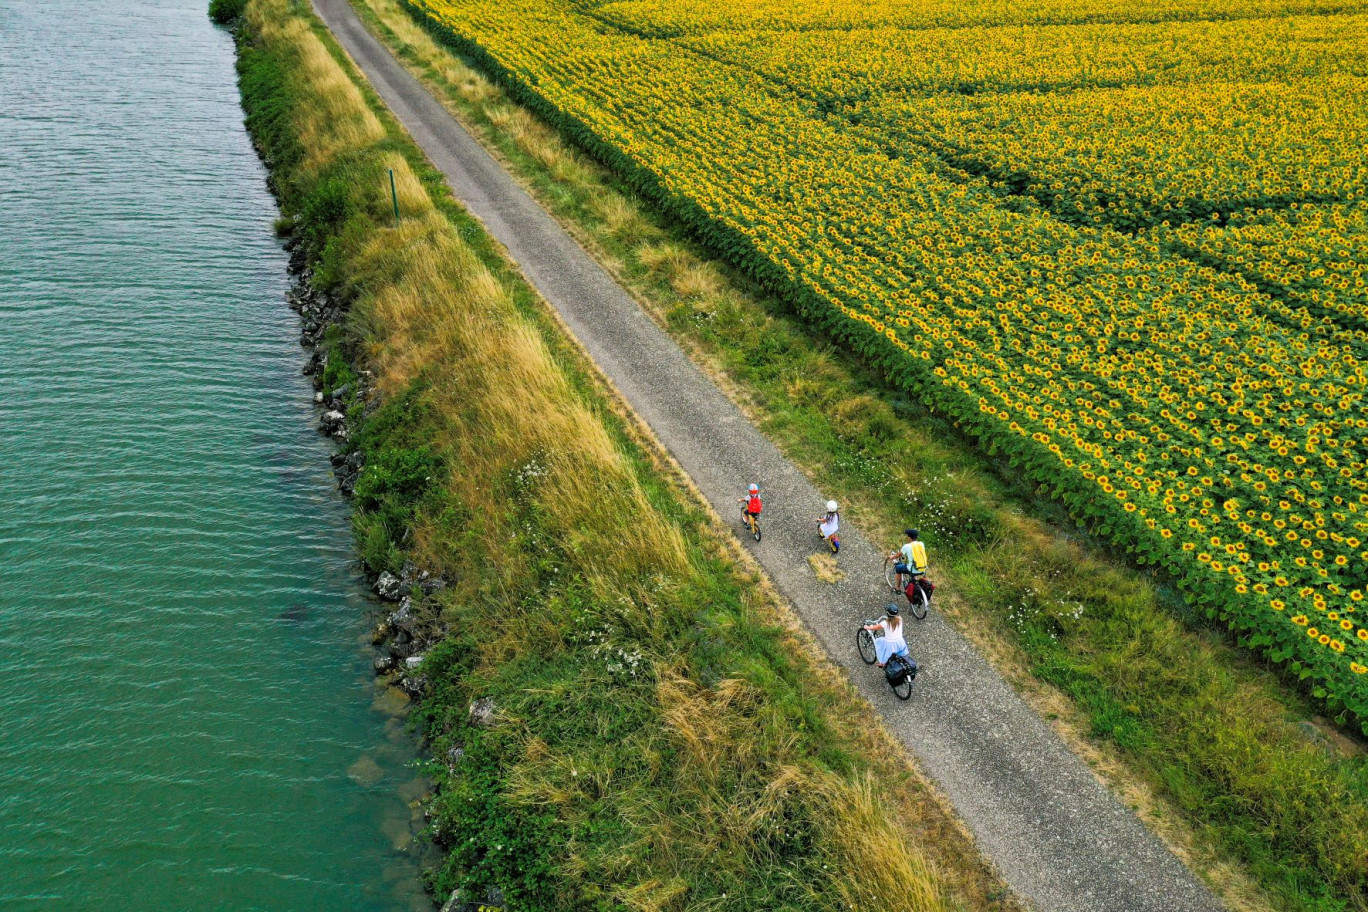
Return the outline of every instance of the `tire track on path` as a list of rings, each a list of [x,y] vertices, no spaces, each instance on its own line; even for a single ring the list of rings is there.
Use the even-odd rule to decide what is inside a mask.
[[[833,585],[817,581],[805,558],[819,549],[814,520],[826,498],[744,416],[589,255],[517,183],[367,30],[346,0],[313,0],[314,7],[393,113],[446,178],[455,196],[495,237],[720,515],[730,519],[746,482],[757,481],[766,493],[764,541],[742,539],[836,664],[840,665],[945,794],[1007,883],[1043,912],[1211,912],[1222,908],[1211,893],[1141,824],[962,638],[934,612],[922,623],[909,619],[908,642],[922,669],[910,702],[896,701],[878,672],[862,664],[854,646],[854,628],[889,599],[882,577],[882,552],[847,524],[842,530],[844,581]]]

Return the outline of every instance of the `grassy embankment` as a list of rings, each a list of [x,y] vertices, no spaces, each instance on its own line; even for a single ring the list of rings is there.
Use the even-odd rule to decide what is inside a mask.
[[[1159,578],[1077,535],[1063,512],[985,459],[945,423],[897,395],[852,357],[812,334],[786,305],[717,259],[518,101],[525,89],[491,81],[415,23],[395,0],[356,0],[358,10],[409,66],[639,298],[651,313],[707,367],[793,460],[845,500],[854,520],[892,544],[908,521],[921,526],[945,587],[939,604],[1142,814],[1236,907],[1323,910],[1361,908],[1368,875],[1368,775],[1360,745],[1315,716],[1315,707],[1274,670],[1237,649],[1228,634],[1212,627]]]
[[[358,540],[366,562],[378,571],[410,558],[452,581],[418,612],[439,639],[420,667],[430,689],[413,714],[433,754],[435,838],[450,852],[433,888],[499,886],[515,909],[963,909],[1011,908],[957,827],[850,688],[816,654],[782,604],[734,562],[728,544],[634,425],[619,414],[596,378],[380,104],[305,5],[297,0],[215,1],[215,16],[239,19],[239,70],[249,129],[269,166],[288,229],[305,245],[317,283],[351,303],[347,324],[329,337],[328,385],[347,382],[351,364],[371,369],[384,404],[372,413],[353,405],[354,438],[368,455],[355,499]],[[467,707],[484,696],[494,699],[497,722],[487,729],[470,724]],[[386,170],[394,169],[404,220],[393,225]]]

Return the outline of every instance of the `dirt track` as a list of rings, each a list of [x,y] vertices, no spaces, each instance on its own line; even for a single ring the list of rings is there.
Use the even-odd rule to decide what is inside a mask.
[[[805,558],[819,550],[814,521],[826,498],[763,436],[613,280],[366,30],[346,0],[314,0],[315,8],[396,116],[448,180],[454,194],[506,249],[530,282],[558,312],[595,361],[722,516],[730,517],[747,482],[757,481],[766,492],[764,541],[744,541],[835,662],[842,666],[943,791],[1008,884],[1044,912],[1200,912],[1222,908],[1212,895],[1096,778],[955,631],[934,613],[923,622],[909,621],[908,641],[922,669],[910,702],[896,701],[876,670],[863,666],[854,647],[854,627],[889,599],[882,581],[882,552],[846,523],[840,563],[847,578],[834,586],[817,580]]]

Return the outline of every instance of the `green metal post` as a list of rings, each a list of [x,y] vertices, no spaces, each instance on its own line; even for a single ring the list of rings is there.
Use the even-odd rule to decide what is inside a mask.
[[[397,198],[397,194],[393,169],[389,169],[389,176],[395,220],[397,225],[400,220],[400,213]]]

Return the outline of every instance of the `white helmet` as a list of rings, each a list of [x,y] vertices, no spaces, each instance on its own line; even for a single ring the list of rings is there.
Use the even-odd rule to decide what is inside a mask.
[[[829,512],[837,512],[838,508],[838,503],[834,500],[828,500],[826,504],[826,510]]]
[[[749,485],[749,491],[754,493],[759,491],[758,485],[753,483]]]

